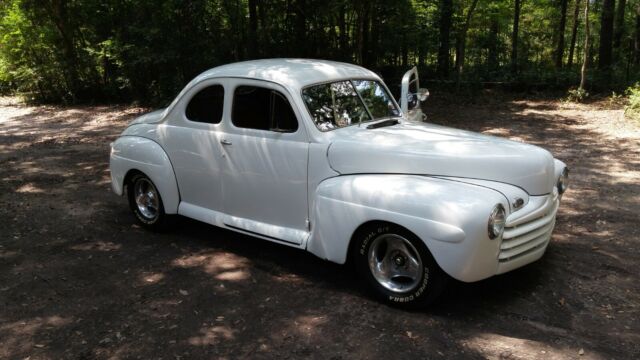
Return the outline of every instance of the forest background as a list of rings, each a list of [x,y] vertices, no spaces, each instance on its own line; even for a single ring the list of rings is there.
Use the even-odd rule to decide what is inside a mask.
[[[581,100],[594,93],[633,95],[640,87],[634,85],[640,78],[640,0],[371,0],[161,0],[0,0],[0,93],[21,95],[27,101],[56,103],[133,102],[159,106],[171,100],[188,81],[204,70],[226,63],[256,58],[295,57],[330,59],[359,64],[380,73],[394,90],[403,72],[414,65],[419,67],[422,83],[432,88],[447,90],[498,88],[510,91],[544,91],[571,95]],[[584,66],[584,89],[577,91]]]

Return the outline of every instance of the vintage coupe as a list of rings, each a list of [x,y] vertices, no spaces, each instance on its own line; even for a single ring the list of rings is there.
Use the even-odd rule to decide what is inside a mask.
[[[402,82],[400,107],[378,75],[359,66],[336,62],[302,59],[270,59],[229,64],[206,71],[190,82],[167,108],[141,116],[132,122],[111,146],[110,166],[113,190],[119,195],[125,194],[137,219],[149,229],[162,229],[170,215],[177,214],[274,242],[302,249],[337,264],[350,260],[376,295],[388,303],[409,307],[424,306],[435,299],[449,277],[470,283],[526,265],[540,258],[549,243],[562,193],[567,189],[568,167],[540,147],[422,122],[420,103],[427,95],[419,86],[415,69],[406,74]]]

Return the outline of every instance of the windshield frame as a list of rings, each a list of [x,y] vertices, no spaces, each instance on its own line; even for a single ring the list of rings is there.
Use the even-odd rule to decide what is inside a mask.
[[[306,85],[300,89],[299,95],[312,123],[313,128],[323,133],[346,128],[357,125],[394,118],[404,118],[404,115],[399,105],[394,97],[391,93],[383,80],[378,78],[368,77],[348,77],[344,78],[338,78],[314,83]],[[349,82],[353,88],[359,100],[364,108],[365,108],[371,119],[366,121],[352,123],[346,126],[333,128],[334,129],[321,130],[316,124],[307,103],[304,99],[303,91],[309,88],[326,84],[338,83],[339,82]],[[386,116],[377,118],[373,118],[369,109],[362,97],[353,83],[353,81],[373,81],[380,84],[398,111],[398,115],[394,116]]]

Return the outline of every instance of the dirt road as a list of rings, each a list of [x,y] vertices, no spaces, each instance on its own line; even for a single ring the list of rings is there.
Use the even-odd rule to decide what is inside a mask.
[[[332,359],[379,358],[631,359],[640,357],[640,131],[622,123],[622,112],[593,105],[566,105],[556,101],[503,99],[489,96],[479,104],[449,103],[430,98],[428,113],[431,121],[543,145],[571,166],[571,189],[564,199],[550,247],[542,260],[517,271],[474,284],[454,283],[439,305],[421,312],[404,312],[371,301],[349,268],[324,262],[312,255],[181,218],[174,232],[154,235],[136,226],[124,199],[110,193],[108,166],[109,144],[141,109],[129,107],[24,107],[3,98],[0,111],[0,359],[72,359],[305,358]]]

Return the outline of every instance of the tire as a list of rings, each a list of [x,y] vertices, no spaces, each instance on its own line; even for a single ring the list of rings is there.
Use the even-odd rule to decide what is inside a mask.
[[[409,309],[413,309],[425,307],[434,302],[442,292],[448,277],[437,264],[424,243],[416,236],[406,229],[395,224],[378,222],[366,225],[355,234],[352,256],[357,272],[377,298],[384,302],[393,306]]]
[[[165,231],[169,226],[169,217],[165,212],[161,196],[154,183],[145,174],[139,173],[131,177],[127,185],[127,195],[130,207],[135,217],[142,226],[153,231]]]

